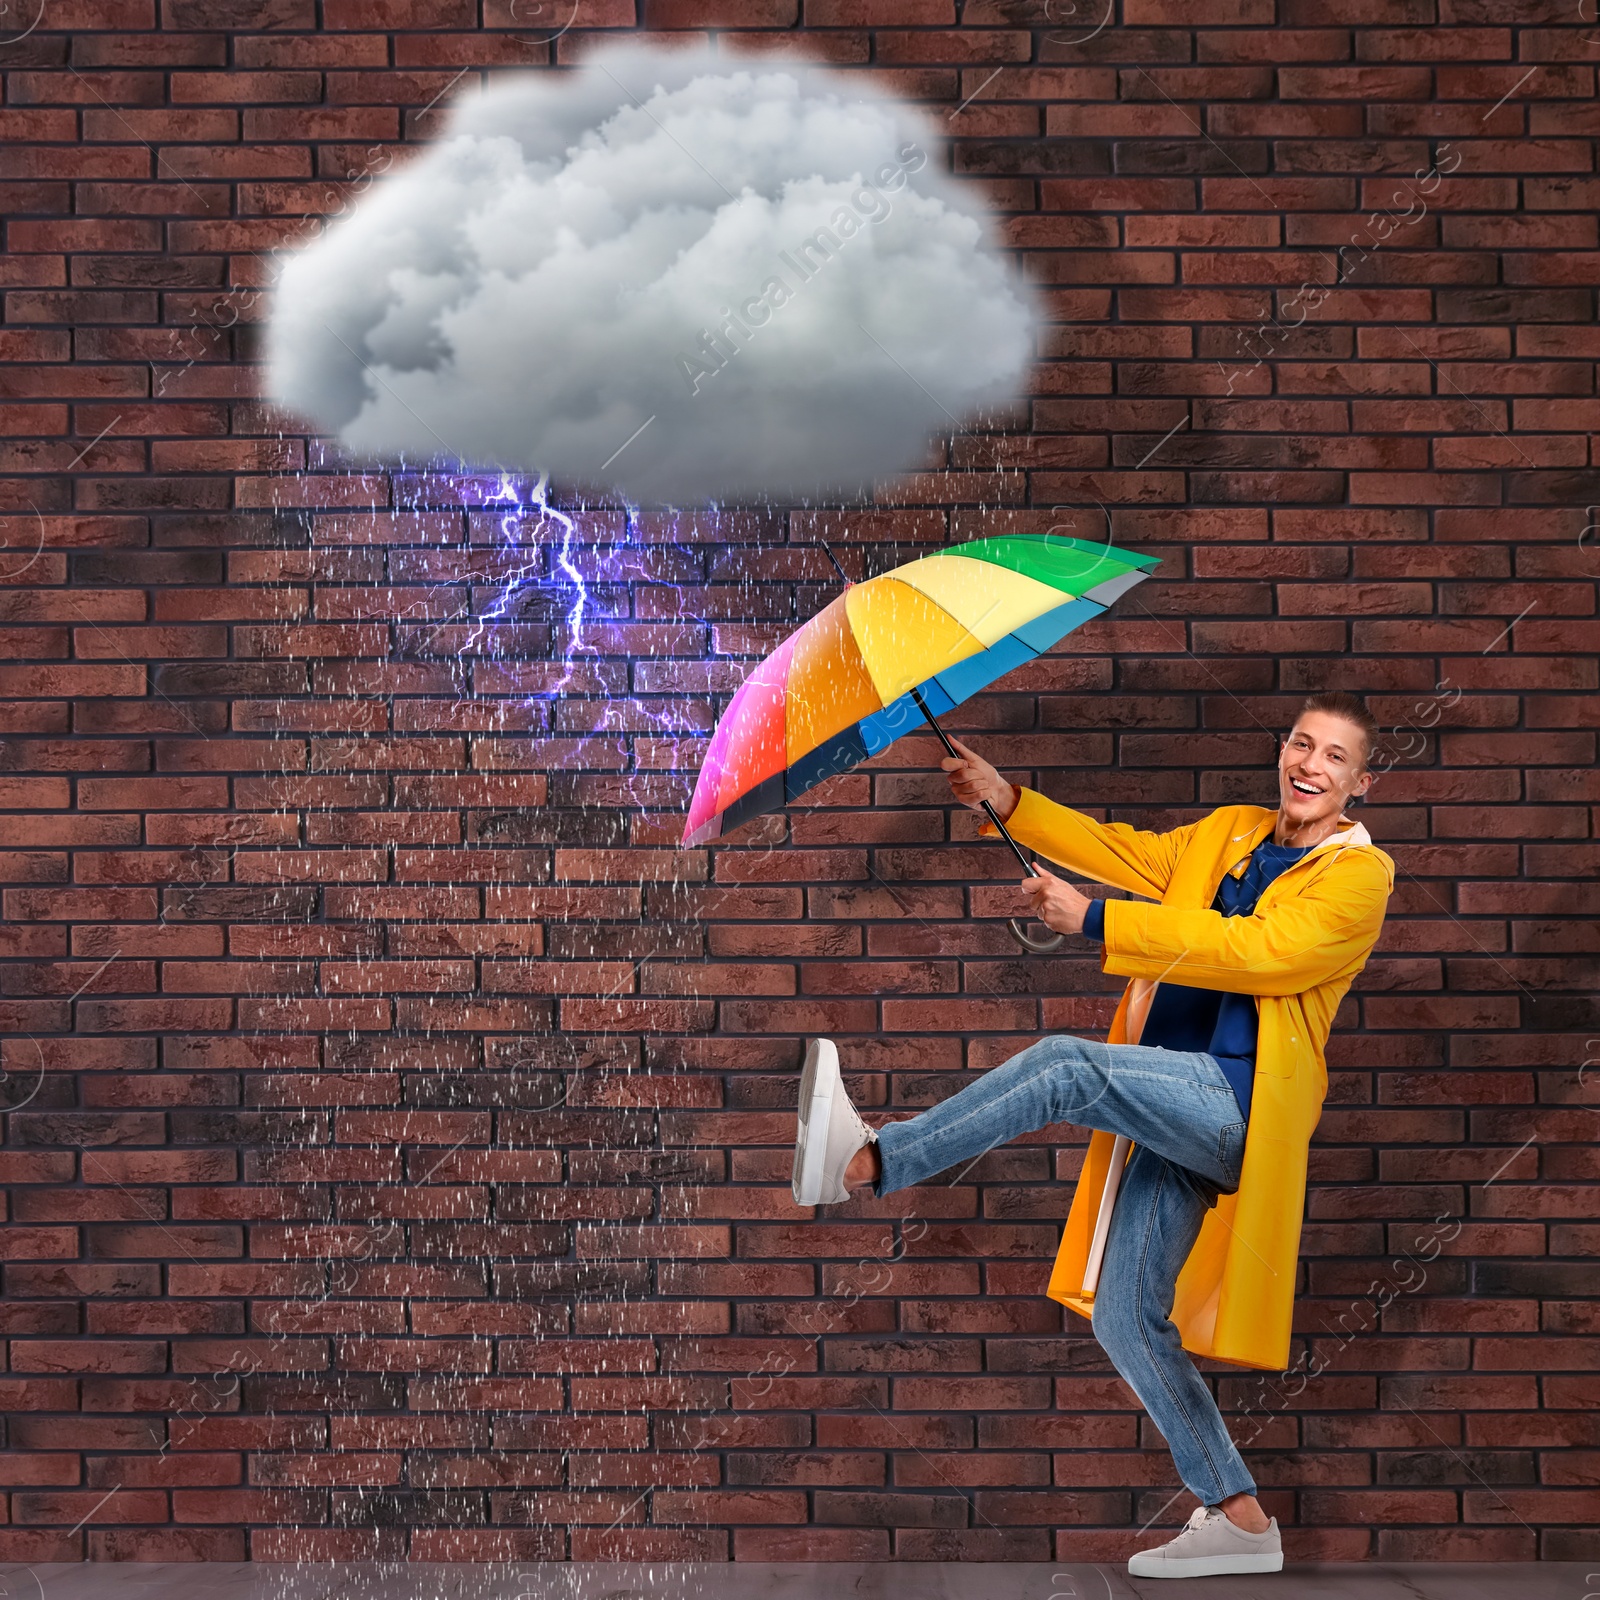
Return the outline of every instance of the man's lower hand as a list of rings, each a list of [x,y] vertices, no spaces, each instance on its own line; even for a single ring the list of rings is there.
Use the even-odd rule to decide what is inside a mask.
[[[1038,876],[1023,879],[1020,890],[1030,903],[1029,914],[1056,932],[1067,934],[1080,934],[1083,929],[1085,916],[1091,900],[1065,881],[1039,868]]]

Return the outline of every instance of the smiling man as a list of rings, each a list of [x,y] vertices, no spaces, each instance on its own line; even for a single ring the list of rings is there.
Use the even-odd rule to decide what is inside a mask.
[[[1096,941],[1106,972],[1130,978],[1104,1042],[1049,1036],[923,1114],[872,1130],[861,1120],[840,1083],[837,1051],[827,1039],[812,1042],[802,1076],[793,1188],[800,1205],[841,1202],[857,1187],[883,1196],[965,1163],[1019,1135],[1065,1121],[1093,1131],[1047,1293],[1081,1313],[1172,1449],[1179,1477],[1201,1503],[1174,1540],[1132,1556],[1130,1575],[1177,1578],[1281,1570],[1279,1526],[1261,1510],[1252,1477],[1191,1354],[1277,1372],[1287,1365],[1309,1141],[1326,1095],[1325,1045],[1338,1005],[1376,943],[1393,883],[1393,863],[1343,811],[1370,788],[1375,720],[1356,696],[1328,692],[1307,699],[1280,749],[1277,809],[1232,805],[1164,834],[1100,822],[1012,784],[966,746],[943,764],[957,800],[977,810],[988,800],[1019,841],[1077,873],[1142,898],[1093,900],[1050,873],[1022,882],[1034,914],[1056,930]],[[1097,1285],[1085,1281],[1118,1134],[1134,1143],[1115,1196]]]

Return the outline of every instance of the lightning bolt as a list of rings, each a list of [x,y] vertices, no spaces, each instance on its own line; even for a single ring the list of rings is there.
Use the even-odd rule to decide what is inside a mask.
[[[560,544],[552,556],[553,565],[572,584],[572,599],[566,616],[566,639],[562,654],[564,669],[562,679],[538,697],[554,698],[564,692],[572,678],[573,654],[585,649],[584,626],[589,597],[586,581],[574,558],[573,543],[577,531],[574,519],[548,501],[549,473],[543,471],[530,489],[526,504],[516,482],[510,474],[502,474],[494,492],[486,497],[486,504],[505,507],[499,519],[499,549],[519,555],[503,579],[497,596],[478,618],[463,647],[463,655],[483,640],[489,625],[506,617],[520,593],[540,578],[541,558],[538,548],[529,554],[520,533],[529,519],[536,519],[535,528],[554,522],[561,530]]]

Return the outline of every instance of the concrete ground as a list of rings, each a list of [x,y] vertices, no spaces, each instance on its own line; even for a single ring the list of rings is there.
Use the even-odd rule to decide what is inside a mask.
[[[1600,1572],[1584,1571],[1588,1563],[1291,1564],[1275,1575],[1182,1580],[1130,1579],[1120,1566],[920,1563],[777,1565],[747,1563],[706,1566],[619,1564],[454,1565],[350,1563],[312,1565],[115,1563],[0,1565],[0,1596],[7,1600],[753,1600],[1109,1600],[1167,1596],[1174,1600],[1563,1600],[1600,1596]]]

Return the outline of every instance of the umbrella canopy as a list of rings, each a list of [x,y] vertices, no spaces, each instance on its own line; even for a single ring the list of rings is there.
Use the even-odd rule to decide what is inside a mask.
[[[693,797],[682,843],[700,845],[795,799],[816,785],[863,762],[924,721],[915,693],[932,716],[950,710],[1015,668],[1049,649],[1074,628],[1101,613],[1157,565],[1157,558],[1052,535],[1009,535],[949,547],[852,586],[781,644],[739,688],[713,734]]]

